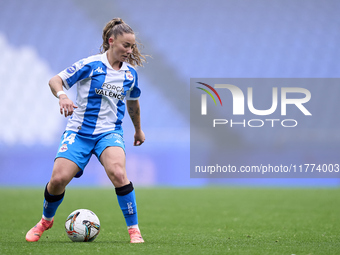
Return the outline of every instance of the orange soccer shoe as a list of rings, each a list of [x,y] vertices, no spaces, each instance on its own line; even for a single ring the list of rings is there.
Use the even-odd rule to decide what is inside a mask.
[[[144,243],[144,241],[142,237],[139,229],[135,228],[132,228],[128,230],[130,237],[131,240],[130,243]]]
[[[54,218],[52,221],[48,221],[42,218],[36,225],[27,232],[26,236],[26,240],[29,242],[35,242],[39,240],[44,231],[49,229],[53,226]]]

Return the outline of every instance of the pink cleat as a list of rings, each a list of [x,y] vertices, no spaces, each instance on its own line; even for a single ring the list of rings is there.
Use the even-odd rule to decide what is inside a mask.
[[[144,243],[144,241],[139,230],[140,229],[134,228],[132,228],[128,230],[130,237],[131,240],[130,243]]]
[[[29,242],[35,242],[39,240],[44,231],[49,229],[53,226],[54,218],[52,221],[48,221],[42,218],[36,225],[27,232],[26,236],[26,240]]]

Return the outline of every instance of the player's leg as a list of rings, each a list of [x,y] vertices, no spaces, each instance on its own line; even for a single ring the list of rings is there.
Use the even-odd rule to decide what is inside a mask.
[[[51,179],[46,186],[44,194],[45,199],[44,202],[43,214],[43,218],[47,220],[52,220],[55,214],[58,207],[61,203],[63,199],[65,191],[65,188],[67,185],[77,173],[80,169],[77,164],[70,160],[65,158],[57,158],[55,161],[52,173]]]
[[[64,197],[64,193],[66,185],[68,184],[77,173],[79,171],[79,167],[73,162],[67,159],[63,158],[56,158],[53,169],[51,178],[48,184],[46,185],[44,193],[44,198],[43,215],[41,220],[31,229],[27,232],[26,236],[26,240],[30,242],[34,242],[39,240],[43,232],[53,226],[53,218],[55,214],[57,209],[62,202]]]
[[[102,163],[109,178],[115,187],[118,202],[125,218],[128,229],[130,235],[131,243],[140,243],[144,242],[139,230],[138,225],[137,209],[135,193],[132,183],[128,180],[126,172],[125,163],[125,153],[122,147],[111,146],[106,148],[101,154],[100,159],[101,163]]]
[[[57,209],[63,200],[66,185],[71,181],[73,177],[80,177],[82,174],[85,167],[89,161],[92,154],[92,151],[95,145],[96,141],[91,138],[84,137],[73,131],[65,131],[61,137],[59,148],[55,161],[51,178],[45,189],[44,195],[45,199],[44,200],[43,215],[41,221],[27,233],[26,240],[31,242],[38,241],[44,231],[52,227],[53,223],[53,218]]]

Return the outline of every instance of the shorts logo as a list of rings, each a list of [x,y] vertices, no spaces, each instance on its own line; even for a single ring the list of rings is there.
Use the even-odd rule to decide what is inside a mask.
[[[64,152],[68,150],[67,144],[64,144],[60,147],[59,152]]]
[[[110,134],[104,137],[107,139],[111,139],[113,136],[113,134]]]

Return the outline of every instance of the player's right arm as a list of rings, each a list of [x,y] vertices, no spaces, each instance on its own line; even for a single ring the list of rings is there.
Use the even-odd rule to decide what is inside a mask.
[[[68,98],[66,94],[60,94],[59,96],[60,113],[65,115],[65,117],[70,116],[73,114],[73,109],[78,107],[73,103],[73,101]],[[49,84],[51,90],[54,96],[58,97],[57,95],[59,91],[60,92],[63,91],[63,81],[60,76],[56,75],[50,79]]]

